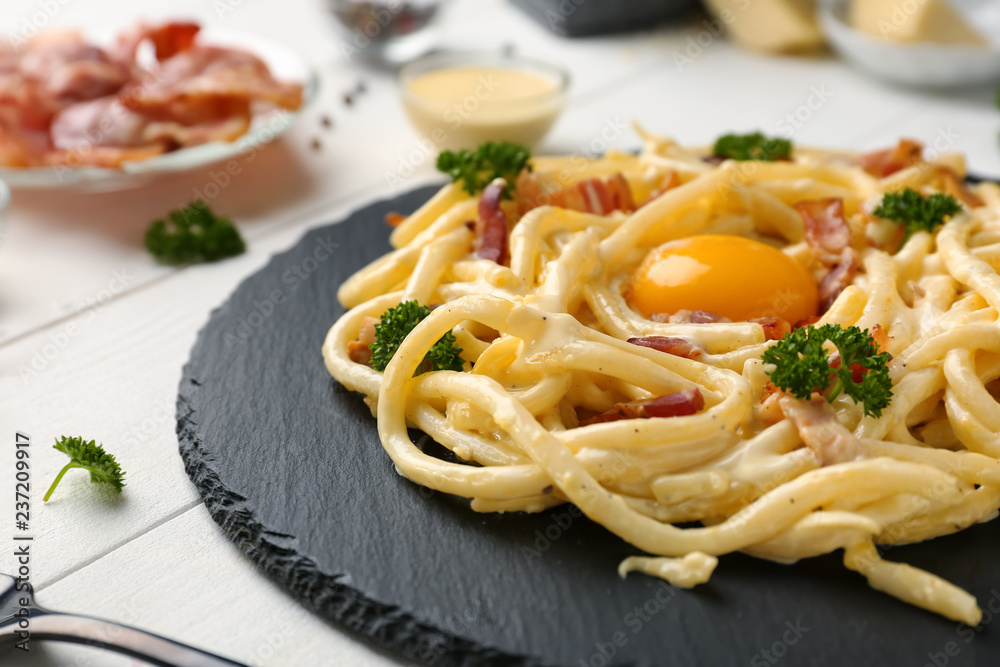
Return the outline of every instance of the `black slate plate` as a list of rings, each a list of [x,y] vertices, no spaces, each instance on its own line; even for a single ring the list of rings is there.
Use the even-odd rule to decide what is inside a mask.
[[[939,574],[974,593],[986,610],[983,626],[975,630],[904,604],[869,588],[861,577],[843,569],[837,554],[785,567],[738,554],[725,556],[710,583],[687,592],[638,574],[620,581],[615,566],[634,549],[567,506],[536,515],[480,515],[470,511],[467,501],[422,489],[398,476],[379,442],[372,418],[358,395],[345,391],[327,375],[319,351],[326,332],[342,311],[334,296],[339,282],[389,249],[383,215],[390,210],[411,212],[434,191],[426,188],[358,210],[341,224],[318,228],[245,281],[202,329],[180,384],[177,431],[186,468],[218,524],[271,578],[318,613],[414,662],[437,665],[754,665],[1000,665],[1000,547],[997,522],[925,544],[889,549],[885,555]]]

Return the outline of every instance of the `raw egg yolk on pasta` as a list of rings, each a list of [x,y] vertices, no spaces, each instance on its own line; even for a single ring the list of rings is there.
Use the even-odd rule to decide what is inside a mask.
[[[633,276],[631,301],[633,306],[647,317],[655,313],[675,313],[681,310],[699,310],[712,312],[736,321],[768,317],[780,317],[792,323],[816,315],[818,304],[818,290],[814,279],[804,267],[778,249],[740,236],[718,235],[703,235],[672,241],[651,250]]]

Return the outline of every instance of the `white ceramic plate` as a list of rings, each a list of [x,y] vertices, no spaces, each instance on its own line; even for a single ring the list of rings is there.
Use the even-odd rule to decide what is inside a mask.
[[[900,44],[875,38],[850,26],[847,20],[848,0],[821,0],[819,11],[820,24],[834,48],[847,59],[860,68],[880,78],[907,85],[949,87],[993,84],[1000,81],[1000,0],[951,0],[951,4],[978,30],[991,42],[988,48],[934,44]]]
[[[205,28],[198,34],[199,42],[211,45],[239,47],[249,50],[266,62],[275,78],[281,81],[300,82],[303,86],[303,104],[297,112],[290,112],[279,109],[255,116],[247,133],[234,142],[214,142],[182,149],[139,162],[126,162],[118,169],[91,167],[76,167],[0,168],[0,178],[14,188],[66,188],[91,191],[111,191],[133,188],[147,183],[158,175],[190,170],[241,155],[273,140],[284,132],[317,97],[319,84],[316,72],[299,57],[282,46],[253,36]],[[112,36],[87,34],[87,38],[98,44],[109,44]]]

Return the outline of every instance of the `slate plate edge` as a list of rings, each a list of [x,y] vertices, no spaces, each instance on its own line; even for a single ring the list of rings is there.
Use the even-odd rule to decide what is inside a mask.
[[[475,665],[494,665],[506,667],[544,667],[545,663],[527,656],[515,656],[486,645],[456,636],[424,622],[394,606],[378,602],[340,581],[344,574],[328,574],[321,571],[314,561],[268,538],[269,530],[254,518],[254,513],[243,497],[227,489],[203,450],[192,397],[199,392],[200,383],[192,365],[196,351],[200,348],[213,320],[232,304],[232,296],[243,289],[253,277],[268,270],[287,256],[294,255],[308,234],[326,227],[342,224],[369,211],[390,207],[399,197],[385,198],[353,210],[335,223],[309,229],[288,250],[273,254],[266,265],[242,280],[223,304],[213,310],[198,333],[188,362],[184,365],[178,391],[176,414],[179,450],[187,474],[194,484],[214,521],[266,576],[310,609],[377,647],[422,664],[452,667],[471,667]]]

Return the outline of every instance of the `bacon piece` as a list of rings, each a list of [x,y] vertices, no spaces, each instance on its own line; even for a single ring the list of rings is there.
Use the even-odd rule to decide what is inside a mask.
[[[788,321],[778,317],[767,317],[763,318],[754,318],[747,321],[756,323],[761,325],[764,330],[766,341],[776,340],[781,340],[786,335],[791,332],[792,327]]]
[[[155,119],[194,125],[240,115],[249,116],[251,107],[254,103],[265,103],[290,110],[297,110],[302,104],[302,86],[298,84],[285,84],[274,79],[265,63],[255,55],[239,49],[204,46],[195,46],[173,56],[162,63],[158,72],[143,82],[135,81],[120,92],[119,97],[127,107]]]
[[[509,261],[509,229],[506,216],[500,206],[503,191],[506,185],[503,179],[497,179],[485,188],[480,198],[478,207],[479,217],[477,228],[478,246],[476,254],[478,258],[489,260],[501,265],[507,265]]]
[[[397,212],[393,211],[386,214],[384,219],[387,225],[391,227],[396,227],[403,223],[408,217]]]
[[[611,209],[606,212],[609,213],[614,210],[619,210],[625,212],[631,212],[636,208],[629,184],[622,174],[619,172],[605,179],[605,184],[609,192],[611,203]]]
[[[533,173],[525,169],[520,172],[515,182],[514,196],[518,207],[519,214],[523,216],[527,212],[535,208],[550,204],[550,198],[543,192],[537,176]]]
[[[612,409],[581,422],[581,426],[599,423],[611,422],[625,419],[648,418],[664,418],[693,415],[704,408],[704,398],[699,389],[691,388],[647,400],[616,404]]]
[[[249,130],[251,119],[246,115],[236,115],[232,117],[208,121],[194,125],[186,125],[175,122],[154,122],[150,123],[144,133],[144,139],[149,142],[161,142],[171,149],[183,146],[193,146],[217,141],[222,142],[233,142]]]
[[[639,337],[630,338],[626,341],[631,344],[656,350],[665,353],[690,359],[695,359],[699,357],[703,354],[703,350],[686,339],[677,337],[653,336]]]
[[[572,186],[547,194],[543,192],[535,176],[522,172],[517,181],[516,194],[519,212],[523,214],[534,208],[545,205],[550,205],[561,208],[600,215],[607,215],[616,210],[630,212],[636,209],[629,184],[620,172],[603,179],[593,178],[581,180]]]
[[[659,187],[651,192],[651,193],[644,203],[640,205],[640,208],[659,197],[670,190],[680,186],[682,183],[678,174],[676,171],[671,170],[667,175],[665,175]]]
[[[863,380],[865,374],[869,371],[865,367],[858,363],[853,363],[850,368],[852,381],[857,384],[860,384]],[[839,370],[842,366],[842,361],[839,352],[834,352],[829,358],[829,364],[832,369]]]
[[[87,165],[109,168],[120,167],[123,162],[143,159],[163,153],[173,147],[198,145],[214,141],[232,141],[246,132],[250,121],[245,115],[189,126],[173,122],[152,122],[144,116],[128,109],[113,96],[99,99],[70,106],[56,117],[51,128],[52,141],[56,150],[46,156],[46,163],[73,167]]]
[[[798,203],[794,206],[805,222],[806,241],[812,247],[824,253],[839,255],[845,247],[849,246],[851,242],[851,235],[850,228],[844,214],[843,200],[838,198],[804,201]]]
[[[876,323],[869,332],[875,342],[880,353],[888,351],[888,345],[891,339],[886,330],[878,323]]]
[[[802,440],[813,452],[823,466],[866,458],[867,454],[864,444],[847,429],[837,421],[836,414],[832,406],[823,397],[815,397],[810,400],[799,399],[783,394],[778,400],[784,415],[794,423]]]
[[[349,342],[347,348],[349,357],[353,362],[361,364],[370,365],[371,358],[372,354],[370,348],[371,344],[375,342],[375,325],[381,321],[371,316],[367,316],[362,319],[358,339]]]
[[[6,167],[38,166],[45,163],[45,155],[52,148],[48,131],[53,118],[62,110],[76,103],[117,92],[129,78],[128,68],[114,61],[104,50],[86,43],[78,33],[69,31],[53,31],[36,37],[23,46],[20,52],[6,51],[0,59],[0,160]]]
[[[859,266],[857,255],[851,247],[845,247],[841,253],[840,259],[827,274],[821,282],[819,290],[820,302],[820,310],[825,313],[833,304],[842,291],[853,282]]]
[[[148,124],[148,120],[124,107],[115,97],[104,97],[96,100],[75,104],[64,110],[55,117],[51,127],[52,144],[58,149],[78,151],[82,154],[93,147],[136,147],[144,142],[143,134]]]
[[[51,31],[30,40],[19,52],[0,47],[0,164],[16,167],[52,165],[119,167],[125,161],[142,159],[181,147],[216,141],[231,141],[247,132],[254,109],[265,104],[295,110],[302,105],[302,85],[276,82],[263,60],[242,50],[195,45],[199,27],[191,23],[170,23],[154,28],[140,25],[119,35],[116,45],[107,50],[87,43],[77,32]],[[144,40],[152,40],[161,63],[155,72],[147,72],[136,62],[137,49]]]
[[[883,178],[922,161],[923,144],[914,140],[904,138],[900,140],[898,145],[894,148],[871,152],[860,156],[859,161],[860,166],[871,175],[879,178]]]
[[[940,177],[944,192],[953,196],[967,205],[973,208],[984,206],[983,200],[970,189],[965,181],[951,168],[943,165],[935,166],[935,171]]]
[[[190,50],[194,45],[201,26],[195,23],[177,22],[164,24],[149,32],[149,38],[153,43],[157,60],[162,62],[181,52]]]
[[[821,318],[820,316],[811,316],[802,319],[798,321],[793,325],[793,329],[797,329],[809,326],[812,326],[819,322]]]
[[[17,71],[22,80],[37,82],[41,85],[41,100],[50,110],[55,111],[77,101],[94,99],[117,92],[129,79],[129,69],[114,61],[104,49],[87,43],[79,33],[68,31],[54,31],[40,35],[28,43],[23,54],[17,63]]]

